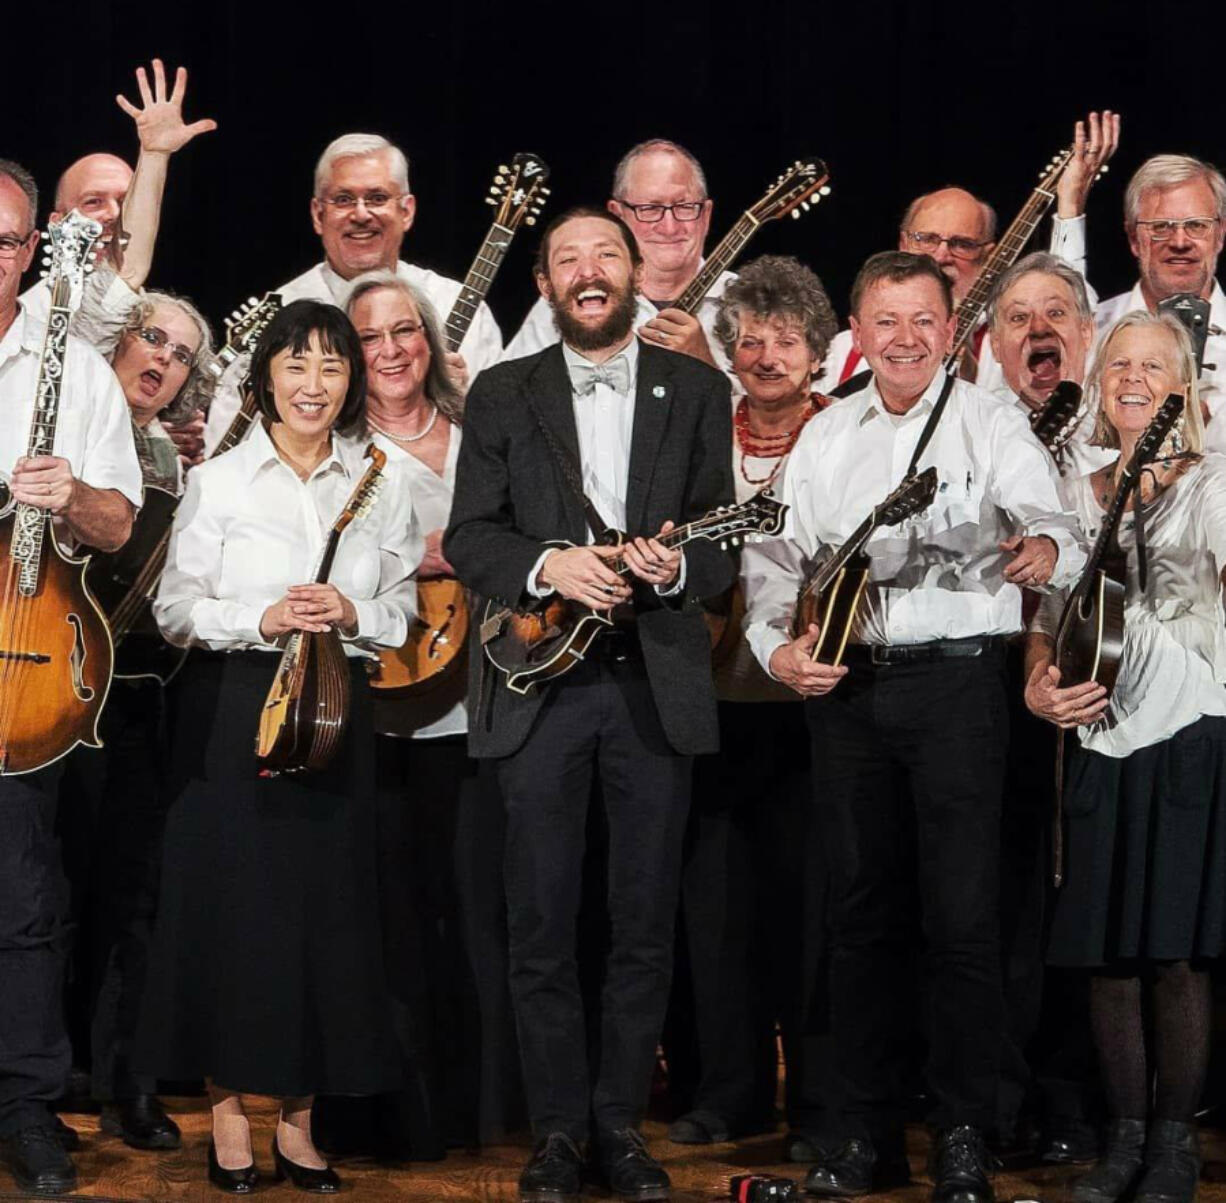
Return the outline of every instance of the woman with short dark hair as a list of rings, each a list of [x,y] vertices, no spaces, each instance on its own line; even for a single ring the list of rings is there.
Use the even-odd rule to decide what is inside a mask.
[[[174,528],[154,615],[169,642],[194,649],[184,670],[171,752],[171,798],[163,857],[163,889],[138,1052],[143,1065],[162,1078],[209,1078],[213,1113],[209,1181],[234,1194],[253,1190],[256,1173],[240,1091],[281,1097],[282,1109],[273,1146],[276,1173],[309,1192],[335,1192],[339,1183],[312,1143],[309,1118],[314,1093],[369,1094],[396,1088],[399,1074],[386,1003],[375,884],[373,736],[364,663],[374,649],[404,642],[422,547],[402,470],[390,462],[374,505],[344,528],[327,583],[312,584],[327,536],[367,468],[365,431],[365,366],[356,333],[340,309],[307,300],[289,305],[270,324],[254,354],[250,381],[262,419],[240,445],[192,470]],[[259,716],[286,636],[337,629],[351,669],[350,712],[344,740],[327,770],[262,776],[254,755]]]

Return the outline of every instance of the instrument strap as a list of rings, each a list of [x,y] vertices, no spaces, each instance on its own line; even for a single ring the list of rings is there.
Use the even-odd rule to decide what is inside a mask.
[[[951,373],[947,373],[943,387],[928,419],[921,433],[914,452],[904,475],[904,479],[914,474],[919,460],[929,443],[946,406],[955,382],[955,376]]]
[[[532,398],[528,397],[527,402],[566,483],[580,503],[587,523],[593,535],[599,542],[610,545],[617,545],[621,540],[618,530],[606,522],[583,490],[581,469],[573,454],[562,445]]]
[[[1140,591],[1144,594],[1147,587],[1147,552],[1142,501],[1142,487],[1139,477],[1133,495],[1134,509],[1134,533],[1137,558],[1138,580]]]
[[[1053,883],[1056,888],[1062,886],[1064,879],[1064,842],[1063,819],[1064,763],[1065,729],[1058,728],[1056,734],[1055,775],[1055,789],[1052,828]]]

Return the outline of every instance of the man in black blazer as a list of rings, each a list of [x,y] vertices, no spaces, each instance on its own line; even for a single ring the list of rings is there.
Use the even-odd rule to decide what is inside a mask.
[[[580,1145],[592,1136],[592,1163],[623,1198],[667,1198],[668,1175],[650,1158],[637,1132],[648,1090],[669,987],[682,840],[688,811],[692,756],[717,748],[717,719],[701,600],[719,593],[732,581],[732,563],[720,548],[701,539],[671,550],[654,536],[732,500],[730,390],[726,377],[696,359],[638,343],[631,332],[641,263],[636,243],[620,220],[601,210],[580,209],[553,220],[543,237],[536,268],[539,289],[552,305],[563,342],[535,355],[495,366],[478,376],[468,395],[454,500],[443,551],[460,579],[481,597],[521,605],[552,593],[605,611],[614,608],[615,628],[598,636],[584,659],[563,677],[520,696],[475,647],[470,659],[470,751],[495,760],[508,820],[505,864],[512,988],[536,1149],[519,1182],[522,1200],[564,1203],[582,1190]],[[592,1065],[574,956],[588,805],[597,773],[608,835],[607,898],[611,938]],[[613,548],[595,545],[578,485],[604,524],[637,535],[622,547],[631,575],[623,578],[609,568]],[[546,545],[557,539],[577,544],[563,551]]]

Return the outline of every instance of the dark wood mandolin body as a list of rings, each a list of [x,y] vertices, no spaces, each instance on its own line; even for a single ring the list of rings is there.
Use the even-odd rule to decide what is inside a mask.
[[[44,538],[38,582],[33,596],[22,596],[17,587],[17,569],[10,553],[16,526],[15,512],[0,519],[0,558],[8,570],[0,614],[0,774],[13,775],[33,771],[60,759],[80,743],[99,748],[98,721],[110,687],[113,661],[112,640],[105,618],[87,583],[88,557],[74,558],[62,552],[50,530]]]
[[[495,667],[505,674],[507,688],[524,695],[535,685],[544,683],[564,674],[585,657],[588,648],[599,633],[614,624],[607,616],[555,595],[538,609],[516,610],[491,602],[487,606],[482,626],[498,623],[501,632],[484,641],[484,651]]]
[[[867,557],[860,555],[853,558],[839,570],[827,586],[819,591],[801,589],[794,618],[793,637],[799,638],[813,622],[819,626],[820,633],[812,655],[812,660],[836,667],[840,665],[856,619],[858,608],[869,578],[869,565]]]
[[[272,774],[302,771],[323,771],[333,759],[344,737],[349,712],[350,680],[348,662],[335,629],[324,632],[303,632],[297,664],[301,682],[294,688],[294,681],[280,679],[285,675],[282,668],[261,716],[257,757],[262,770]]]
[[[1109,695],[1113,689],[1123,653],[1126,588],[1126,559],[1112,556],[1103,562],[1084,591],[1071,598],[1063,614],[1057,637],[1056,662],[1061,674],[1061,689],[1094,681],[1105,687]]]

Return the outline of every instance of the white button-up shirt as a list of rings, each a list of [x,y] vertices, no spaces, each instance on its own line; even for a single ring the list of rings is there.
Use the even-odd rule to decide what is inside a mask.
[[[1075,581],[1086,557],[1074,517],[1064,509],[1051,456],[1035,438],[1019,409],[967,382],[957,381],[918,468],[937,467],[938,495],[927,511],[897,526],[877,530],[865,546],[872,566],[853,642],[898,645],[1016,632],[1022,629],[1021,589],[1005,580],[1002,573],[1012,557],[997,545],[1015,535],[1050,535],[1060,551],[1051,584],[1056,588]],[[904,416],[889,414],[874,384],[818,414],[808,424],[791,455],[781,498],[790,508],[783,536],[744,548],[742,566],[747,605],[746,634],[755,656],[765,668],[774,650],[789,640],[788,630],[804,566],[824,549],[836,550],[901,481],[942,387],[945,375],[940,371],[924,395]]]
[[[508,360],[528,356],[558,342],[560,337],[549,302],[543,297],[539,297],[519,330],[506,346],[502,358]],[[705,333],[716,364],[724,371],[730,371],[728,360],[714,333],[714,325],[720,299],[727,285],[737,277],[734,273],[725,271],[716,280],[713,286],[700,303],[695,316]],[[636,298],[636,313],[633,327],[637,331],[661,312],[653,302],[640,293]]]
[[[164,637],[175,646],[199,645],[215,650],[250,648],[276,649],[258,629],[265,610],[283,597],[289,587],[313,582],[329,533],[368,466],[363,454],[370,441],[332,437],[332,451],[305,482],[280,458],[262,422],[256,422],[249,437],[232,450],[193,469],[172,528],[167,561],[153,610]],[[407,615],[415,611],[415,585],[411,577],[423,555],[423,537],[414,519],[409,484],[401,466],[388,459],[380,492],[369,512],[350,523],[341,536],[329,580],[353,605],[358,618],[357,634],[344,642],[348,656],[365,655],[364,648],[402,646],[407,634]]]
[[[53,453],[69,462],[74,476],[95,489],[119,491],[138,508],[142,499],[141,472],[134,445],[128,406],[111,366],[88,344],[70,334],[67,340]],[[23,305],[0,343],[0,464],[0,473],[7,477],[28,448],[45,324],[29,316]]]
[[[250,356],[242,355],[232,364],[219,382],[210,408],[205,430],[205,451],[209,455],[221,440],[241,405],[241,387],[250,366]],[[285,306],[296,300],[317,300],[344,308],[352,285],[324,262],[277,289]],[[459,348],[468,368],[470,379],[483,369],[499,361],[502,354],[501,332],[487,304],[482,302]],[[413,264],[398,261],[397,275],[420,291],[435,309],[440,325],[445,323],[463,287],[460,282]]]
[[[1057,457],[1057,468],[1062,479],[1071,480],[1094,471],[1118,459],[1119,450],[1095,445],[1092,441],[1096,420],[1096,411],[1084,408],[1075,430]],[[1030,423],[1034,412],[1023,399],[1005,387],[994,392],[1001,399],[1017,406]]]

